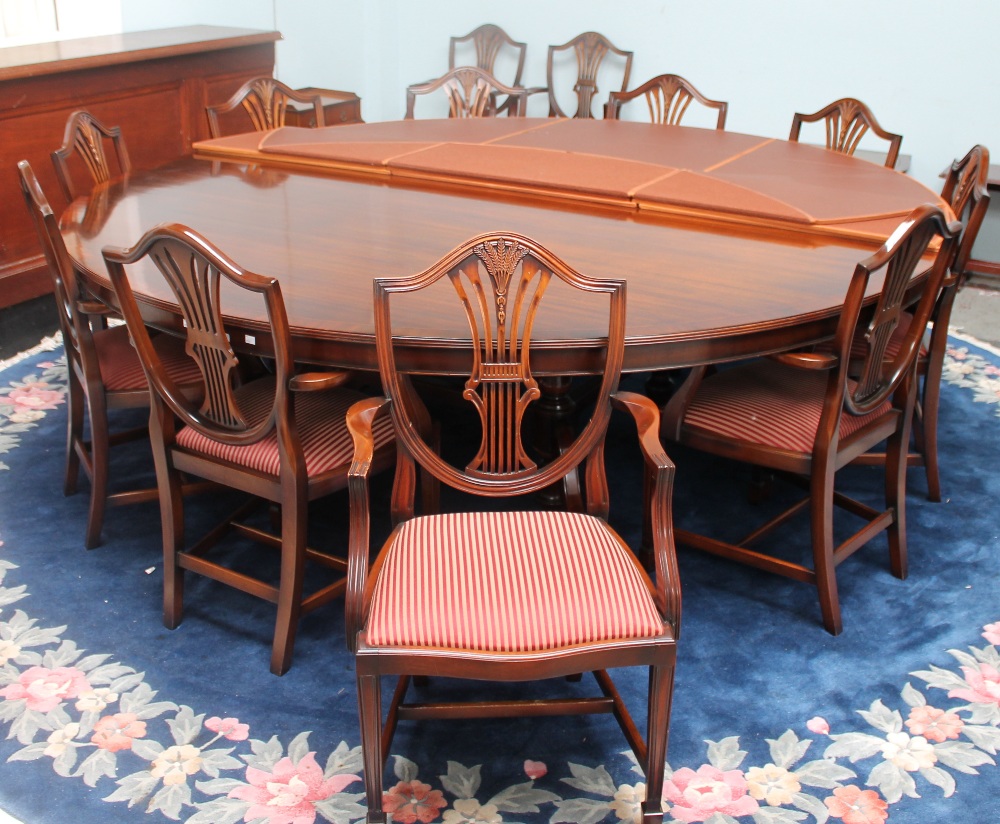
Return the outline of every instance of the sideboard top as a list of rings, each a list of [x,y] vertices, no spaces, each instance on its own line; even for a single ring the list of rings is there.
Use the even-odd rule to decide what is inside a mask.
[[[160,58],[260,44],[281,39],[280,32],[227,27],[199,25],[95,36],[84,38],[10,47],[0,49],[0,81]]]

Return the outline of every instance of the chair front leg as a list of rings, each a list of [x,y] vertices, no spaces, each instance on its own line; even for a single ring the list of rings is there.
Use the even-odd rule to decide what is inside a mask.
[[[77,450],[82,449],[85,397],[71,361],[68,365],[67,420],[67,447],[66,464],[64,480],[64,495],[69,496],[77,493],[80,465],[80,456]]]
[[[907,446],[909,441],[912,405],[905,414],[899,430],[889,438],[887,445],[885,472],[885,508],[895,513],[887,529],[887,536],[890,554],[890,566],[892,574],[899,579],[906,579],[908,572],[905,513],[907,470]]]
[[[107,501],[110,452],[110,439],[108,427],[107,410],[102,393],[92,391],[89,404],[91,439],[90,451],[91,475],[91,491],[85,542],[86,548],[91,549],[99,545]]]
[[[305,566],[307,530],[307,503],[303,487],[299,496],[286,495],[281,507],[281,564],[277,611],[270,667],[272,674],[281,675],[287,671],[291,663],[296,633],[300,617]]]
[[[833,514],[834,474],[831,469],[821,468],[814,471],[811,481],[810,498],[811,530],[815,576],[824,626],[831,635],[839,635],[842,630],[842,622],[837,585],[834,559]]]
[[[648,714],[646,742],[647,746],[647,755],[645,767],[646,783],[646,797],[642,804],[642,821],[646,824],[658,824],[663,821],[662,802],[662,795],[674,677],[674,666],[650,666],[649,681]]]
[[[382,714],[380,676],[374,675],[365,675],[359,674],[357,680],[359,715],[361,732],[366,794],[368,813],[365,821],[369,824],[385,824],[387,819],[382,807],[382,776],[384,765],[382,749]]]

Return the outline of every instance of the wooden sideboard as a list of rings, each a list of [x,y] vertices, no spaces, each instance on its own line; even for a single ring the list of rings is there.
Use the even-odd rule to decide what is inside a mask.
[[[296,90],[305,94],[319,94],[322,99],[325,126],[344,125],[354,123],[362,123],[360,98],[355,93],[344,91],[309,87]],[[292,101],[286,113],[286,125],[312,128],[317,125],[313,107]]]
[[[57,212],[64,207],[49,154],[61,145],[67,116],[76,109],[87,109],[105,124],[121,127],[134,170],[151,169],[190,153],[192,142],[209,137],[204,106],[228,98],[247,78],[273,74],[276,32],[209,26],[186,27],[120,34],[0,49],[0,309],[51,291],[39,244],[19,190],[16,162],[28,158]]]

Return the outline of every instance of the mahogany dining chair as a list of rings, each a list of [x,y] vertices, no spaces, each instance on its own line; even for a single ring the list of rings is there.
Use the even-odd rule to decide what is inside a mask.
[[[658,410],[646,397],[618,390],[624,348],[625,282],[581,276],[530,238],[495,232],[469,239],[427,270],[411,277],[375,279],[376,344],[384,397],[356,403],[348,415],[356,449],[350,479],[352,523],[346,610],[347,644],[355,654],[369,822],[385,822],[381,774],[399,720],[613,712],[646,775],[645,821],[662,821],[661,800],[680,612],[680,590],[671,526],[671,496],[674,468],[658,440]],[[532,328],[545,311],[559,311],[558,295],[577,289],[608,314],[606,358],[590,418],[574,441],[549,463],[541,463],[521,433],[541,392],[532,371]],[[464,387],[470,439],[451,438],[439,452],[434,436],[435,410],[396,367],[393,314],[441,287],[454,297],[457,316],[466,318],[474,347]],[[628,413],[634,422],[650,482],[649,506],[655,563],[651,580],[630,548],[608,523],[609,489],[604,470],[604,439],[613,407]],[[412,676],[518,682],[564,677],[593,672],[602,694],[544,701],[536,699],[405,702]],[[373,561],[368,556],[373,523],[368,480],[378,426],[383,419],[393,422],[399,451],[392,495],[393,530]],[[578,468],[584,470],[586,491],[585,511],[496,509],[502,502],[544,489]],[[646,739],[641,736],[606,669],[639,665],[649,667]],[[417,477],[424,473],[473,499],[460,512],[416,512]],[[398,676],[398,685],[383,724],[380,677]],[[453,403],[448,405],[448,425],[453,432],[460,424]]]
[[[619,119],[622,105],[641,97],[645,97],[651,122],[664,125],[680,125],[692,101],[696,102],[709,109],[717,111],[716,129],[724,129],[727,115],[728,103],[707,98],[689,81],[679,75],[671,74],[661,74],[629,91],[612,91],[605,107],[604,119]]]
[[[306,560],[339,572],[347,570],[346,560],[307,546],[308,503],[345,487],[353,450],[345,419],[348,408],[364,396],[342,385],[351,377],[347,372],[295,373],[291,355],[290,329],[278,280],[243,269],[191,229],[171,223],[151,229],[130,249],[104,248],[104,258],[127,325],[152,390],[150,433],[156,465],[163,534],[164,572],[163,597],[164,625],[174,630],[182,620],[185,570],[192,571],[277,605],[270,671],[281,676],[290,667],[299,617],[342,595],[347,583],[342,575],[304,596]],[[204,402],[193,402],[180,393],[166,369],[142,316],[126,270],[147,259],[157,266],[183,313],[186,345],[196,362],[203,388]],[[240,359],[223,324],[224,284],[262,301],[268,326],[250,344],[273,360],[273,371],[251,380],[240,379]],[[244,492],[249,501],[203,538],[192,543],[185,541],[181,473]],[[253,576],[207,554],[230,533],[257,541],[280,554],[278,583]],[[372,464],[373,472],[390,465],[395,454],[389,421],[375,428]],[[280,533],[276,536],[246,520],[261,501],[280,506]]]
[[[108,181],[113,177],[127,175],[131,170],[131,163],[120,128],[105,126],[87,111],[79,110],[72,113],[67,120],[62,145],[51,153],[57,179],[68,202],[90,190],[93,185]],[[77,184],[72,172],[72,167],[86,172],[90,179],[91,186],[84,189]],[[109,160],[109,154],[105,146],[106,141],[111,143],[117,167],[117,172]]]
[[[799,139],[802,124],[824,121],[827,149],[850,155],[854,154],[861,140],[869,130],[890,144],[883,164],[889,168],[895,168],[898,158],[903,135],[888,132],[881,126],[868,106],[859,100],[852,98],[841,98],[811,114],[794,113],[789,140],[796,143]]]
[[[832,347],[827,351],[790,352],[722,369],[708,376],[704,367],[696,368],[665,407],[662,428],[664,438],[705,452],[789,475],[808,490],[808,495],[735,543],[678,529],[677,542],[817,587],[825,629],[836,636],[843,629],[835,568],[878,533],[887,532],[892,573],[899,578],[907,577],[905,510],[907,448],[916,393],[916,361],[921,341],[950,267],[961,224],[949,221],[939,207],[927,204],[912,211],[875,254],[857,265],[848,289]],[[885,508],[878,510],[835,491],[836,472],[886,439]],[[756,549],[758,541],[805,509],[810,515],[812,566]],[[865,521],[861,528],[837,546],[834,542],[834,506],[842,507]],[[908,293],[919,295],[902,341],[892,354],[887,350]],[[861,311],[871,277],[885,277],[871,320]],[[940,241],[927,277],[913,278],[923,270],[924,255]],[[859,329],[865,352],[860,364],[855,356]]]
[[[289,101],[313,106],[315,127],[325,126],[322,95],[301,94],[274,78],[265,76],[249,79],[224,103],[207,106],[206,110],[211,138],[223,136],[222,117],[238,108],[242,108],[248,117],[251,127],[250,131],[266,131],[284,126]]]

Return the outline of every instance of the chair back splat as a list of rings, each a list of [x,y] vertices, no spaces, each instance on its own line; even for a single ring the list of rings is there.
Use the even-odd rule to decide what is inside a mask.
[[[350,483],[352,523],[346,616],[348,643],[356,655],[369,822],[382,821],[382,771],[394,729],[399,720],[608,712],[614,713],[647,776],[646,821],[661,821],[660,802],[681,599],[669,517],[673,466],[658,442],[658,410],[647,398],[618,390],[624,350],[625,282],[582,276],[530,238],[511,233],[491,233],[468,240],[423,273],[408,277],[374,281],[377,356],[385,397],[355,404],[348,417],[356,448]],[[604,368],[592,412],[579,433],[549,462],[540,459],[524,429],[546,387],[535,371],[536,348],[557,316],[587,301],[606,307],[608,322],[579,343],[600,350]],[[455,295],[455,320],[446,333],[469,341],[469,367],[459,400],[447,408],[448,438],[443,441],[437,415],[444,401],[419,391],[419,381],[398,371],[395,350],[420,343],[407,338],[406,329],[424,293]],[[604,440],[613,407],[627,412],[637,427],[646,468],[655,575],[651,580],[631,550],[608,524],[609,492],[604,472]],[[530,681],[592,671],[601,688],[600,698],[405,703],[410,676],[430,675],[493,681]],[[369,563],[370,509],[367,477],[374,423],[388,416],[397,434],[397,469],[392,496],[393,530],[373,563]],[[542,490],[583,469],[585,512],[498,510],[498,502]],[[648,725],[644,741],[606,670],[631,664],[650,667]],[[427,494],[428,480],[473,497],[473,511],[437,513],[438,496]],[[382,675],[399,676],[400,683],[383,726],[379,681]],[[495,501],[485,512],[474,509],[476,497]],[[418,485],[424,490],[424,513],[416,514]],[[454,410],[455,403],[467,408],[464,418]]]
[[[212,139],[224,134],[221,120],[226,114],[242,107],[252,127],[249,131],[265,131],[283,127],[286,119],[286,112],[290,101],[313,105],[315,126],[319,128],[325,125],[322,96],[301,93],[273,78],[267,76],[249,79],[224,103],[205,107]],[[235,131],[248,131],[244,128]]]
[[[513,40],[502,28],[493,24],[484,24],[463,36],[454,36],[449,39],[449,70],[468,63],[458,63],[457,55],[465,44],[471,44],[474,49],[476,59],[474,65],[495,76],[497,59],[503,53],[509,53],[512,57],[516,54],[516,67],[510,85],[516,87],[520,85],[525,60],[527,45],[526,43]]]
[[[824,121],[826,141],[826,148],[843,154],[854,155],[862,139],[869,130],[882,139],[890,143],[884,163],[887,168],[895,168],[899,155],[902,139],[901,135],[889,132],[881,126],[868,106],[859,100],[852,98],[842,98],[811,114],[794,113],[789,139],[794,142],[798,141],[802,124]]]
[[[550,116],[584,118],[593,118],[593,102],[598,96],[598,78],[602,65],[609,54],[617,56],[623,63],[620,91],[624,92],[628,85],[633,57],[633,52],[619,49],[606,37],[596,32],[585,32],[559,46],[549,46],[547,61],[547,85],[549,97]],[[575,54],[577,70],[573,90],[577,98],[576,112],[570,115],[559,105],[556,92],[556,63],[561,53],[570,51]]]
[[[89,190],[78,185],[70,166],[77,165],[88,174],[92,185],[106,182],[116,175],[127,175],[132,167],[120,128],[105,126],[87,111],[79,110],[71,114],[66,125],[62,146],[54,151],[51,156],[62,191],[68,200],[72,200]],[[109,159],[106,142],[111,143],[117,168],[116,172]]]
[[[150,432],[156,464],[164,543],[164,624],[172,630],[182,621],[184,570],[195,572],[278,605],[271,654],[271,672],[281,675],[290,667],[299,617],[344,594],[346,559],[306,546],[308,502],[346,486],[351,457],[351,440],[346,428],[346,410],[364,396],[343,386],[350,376],[345,372],[294,374],[289,324],[278,280],[244,270],[188,227],[170,223],[148,231],[132,249],[104,249],[104,258],[130,333],[152,389]],[[186,347],[200,371],[204,390],[201,402],[186,398],[163,368],[125,269],[149,259],[170,286],[183,318]],[[251,500],[189,548],[185,542],[183,506],[178,490],[182,473],[245,492]],[[273,361],[273,370],[257,377],[237,369],[241,360],[223,325],[222,297],[233,287],[259,297],[266,309],[267,329],[244,341],[253,353]],[[256,540],[281,554],[277,583],[248,575],[209,557],[209,550],[230,533]],[[393,455],[391,426],[386,422],[372,433],[372,471],[391,465]],[[272,535],[247,520],[257,500],[280,505],[280,535]],[[304,595],[306,559],[341,573]]]
[[[442,89],[447,96],[449,105],[449,118],[460,118],[493,117],[505,109],[511,116],[524,116],[528,90],[520,87],[505,86],[486,70],[475,67],[459,67],[450,70],[443,76],[427,83],[415,84],[408,87],[405,119],[413,119],[417,95],[426,95]],[[498,105],[497,95],[506,95],[504,102]]]
[[[692,102],[695,101],[705,107],[717,111],[716,129],[725,129],[728,104],[723,101],[710,100],[703,95],[686,79],[678,75],[664,74],[653,78],[630,91],[612,91],[605,107],[605,119],[618,119],[622,105],[641,96],[645,96],[651,123],[666,125],[680,125]]]

